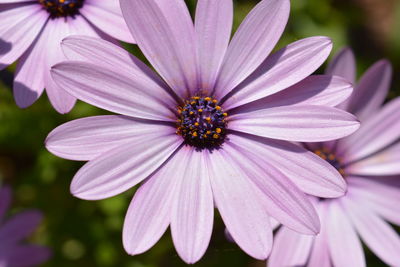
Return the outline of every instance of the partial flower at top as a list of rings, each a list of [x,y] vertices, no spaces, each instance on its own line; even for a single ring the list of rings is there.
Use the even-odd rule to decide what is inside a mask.
[[[61,45],[70,61],[58,64],[52,70],[53,78],[59,86],[80,99],[96,106],[121,114],[84,118],[62,125],[49,134],[46,143],[48,150],[57,155],[68,159],[90,161],[73,177],[71,192],[79,198],[94,200],[115,196],[142,182],[129,208],[124,225],[123,240],[126,251],[132,255],[142,253],[152,247],[170,225],[174,243],[179,255],[189,264],[199,260],[205,252],[211,237],[215,204],[233,238],[244,251],[255,258],[264,259],[268,256],[272,243],[272,231],[269,222],[270,216],[291,228],[306,234],[319,233],[319,221],[313,206],[303,192],[325,197],[341,196],[347,190],[344,181],[334,168],[319,157],[290,142],[332,140],[352,133],[360,126],[353,115],[333,107],[348,97],[352,91],[351,85],[343,79],[329,76],[309,76],[325,61],[331,50],[331,41],[325,37],[314,37],[300,40],[269,56],[284,30],[290,10],[288,0],[263,0],[251,11],[229,43],[233,13],[232,1],[198,0],[194,26],[184,0],[127,0],[120,3],[128,25],[144,54],[161,76],[163,81],[147,66],[122,49],[104,40],[78,36],[67,38]]]
[[[0,70],[18,60],[14,81],[13,89],[15,101],[19,107],[25,108],[33,104],[43,92],[44,88],[54,108],[60,113],[66,113],[70,111],[76,102],[76,98],[67,93],[54,83],[50,74],[50,67],[55,64],[65,59],[60,47],[61,40],[72,34],[76,34],[99,37],[115,42],[118,40],[134,42],[122,16],[118,0],[0,0]]]
[[[30,235],[37,227],[42,220],[42,216],[40,212],[35,210],[31,210],[22,212],[13,216],[9,219],[5,220],[5,215],[11,203],[11,191],[9,187],[0,187],[0,267],[25,267],[36,266],[43,263],[49,259],[50,255],[50,250],[42,246],[30,245],[20,242]]]
[[[385,60],[381,60],[376,63],[364,74],[355,88],[353,95],[339,107],[356,113],[362,121],[361,129],[350,136],[338,141],[319,143],[308,143],[304,146],[328,162],[340,172],[348,184],[348,190],[345,196],[335,199],[318,199],[314,202],[321,220],[321,233],[316,237],[301,235],[285,227],[281,228],[276,235],[273,249],[268,266],[310,266],[321,267],[334,265],[338,267],[345,266],[359,267],[366,266],[365,258],[360,239],[384,262],[390,266],[400,266],[400,240],[399,236],[386,220],[400,226],[400,97],[381,107],[388,92],[391,80],[392,70],[390,63]],[[356,70],[354,56],[351,50],[343,49],[331,63],[328,69],[327,73],[343,76],[354,83]]]

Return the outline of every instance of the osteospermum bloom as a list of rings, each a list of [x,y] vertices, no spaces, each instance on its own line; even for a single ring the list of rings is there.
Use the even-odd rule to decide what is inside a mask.
[[[253,257],[261,259],[268,257],[272,242],[272,234],[269,216],[302,233],[313,234],[319,232],[319,221],[313,206],[302,191],[325,197],[341,196],[345,190],[345,183],[332,167],[319,157],[288,141],[315,141],[335,139],[353,133],[360,125],[352,115],[332,107],[347,98],[353,89],[344,79],[328,76],[315,76],[306,78],[324,62],[331,50],[331,41],[325,37],[314,37],[298,41],[269,56],[284,29],[289,13],[289,0],[263,0],[253,9],[244,21],[229,44],[233,13],[232,1],[198,0],[194,26],[184,1],[129,0],[120,2],[124,16],[142,51],[163,79],[159,78],[150,68],[122,49],[103,40],[84,37],[69,37],[61,43],[65,54],[71,61],[58,64],[52,70],[53,78],[63,89],[82,100],[104,109],[121,114],[84,118],[62,125],[49,134],[45,144],[48,150],[57,155],[68,159],[90,161],[78,171],[71,184],[71,192],[79,198],[93,200],[114,196],[144,181],[136,193],[126,216],[123,233],[124,248],[131,255],[141,253],[152,247],[170,226],[174,243],[179,255],[188,263],[196,262],[205,252],[211,236],[215,204],[233,238],[242,249]]]
[[[1,187],[0,190],[0,267],[26,267],[38,265],[48,260],[50,256],[50,252],[49,249],[41,246],[34,245],[30,245],[20,242],[30,235],[37,227],[42,220],[42,216],[39,211],[33,210],[25,211],[17,214],[6,220],[5,215],[10,206],[12,193],[10,187]]]
[[[389,62],[382,60],[373,65],[363,76],[354,90],[353,94],[341,107],[357,114],[361,120],[362,126],[355,134],[338,141],[304,145],[330,163],[341,173],[348,184],[348,190],[345,196],[335,199],[318,199],[314,201],[321,220],[321,233],[316,237],[301,235],[285,227],[279,230],[275,237],[274,247],[269,262],[269,266],[352,266],[366,266],[365,258],[360,239],[383,261],[390,266],[400,266],[400,238],[396,232],[386,220],[400,226],[400,130],[400,97],[381,107],[389,89],[392,71]],[[344,49],[333,61],[328,69],[328,73],[342,76],[354,82],[356,70],[353,53],[348,49]]]
[[[118,0],[0,0],[0,70],[18,60],[13,87],[15,101],[19,107],[25,108],[29,106],[39,98],[45,88],[50,101],[55,109],[61,113],[68,113],[75,104],[76,98],[65,92],[52,81],[50,73],[50,67],[64,59],[60,46],[61,40],[72,34],[77,34],[100,37],[111,40],[116,39],[132,43],[132,38],[122,16]]]

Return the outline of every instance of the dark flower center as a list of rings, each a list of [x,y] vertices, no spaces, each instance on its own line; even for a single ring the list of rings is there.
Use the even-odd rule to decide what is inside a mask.
[[[325,148],[320,149],[322,150],[318,150],[312,151],[316,154],[329,163],[335,168],[336,168],[343,177],[345,177],[345,173],[343,165],[342,160],[339,158],[333,153],[327,149]]]
[[[63,17],[69,17],[67,16],[73,17],[78,14],[79,14],[79,9],[83,6],[84,0],[39,0],[39,2],[50,15],[52,18]]]
[[[219,148],[223,143],[226,137],[226,130],[227,124],[226,119],[227,115],[219,105],[217,100],[210,97],[205,97],[195,96],[190,99],[185,101],[184,105],[179,107],[178,108],[179,117],[177,121],[177,134],[182,136],[184,139],[186,144],[193,146],[200,150],[205,149],[213,150]]]

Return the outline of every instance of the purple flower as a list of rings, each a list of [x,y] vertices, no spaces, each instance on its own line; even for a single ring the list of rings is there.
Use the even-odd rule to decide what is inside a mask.
[[[400,225],[400,123],[400,97],[381,107],[388,92],[390,85],[392,70],[390,63],[385,60],[381,60],[372,66],[362,77],[349,100],[341,104],[342,108],[356,113],[362,121],[362,125],[359,131],[339,141],[320,143],[306,144],[307,147],[325,159],[341,173],[348,184],[348,190],[345,196],[335,199],[319,199],[314,202],[321,220],[321,233],[316,237],[301,235],[285,227],[281,228],[276,235],[274,246],[269,262],[269,266],[328,266],[332,264],[336,266],[366,266],[365,259],[360,239],[383,261],[390,266],[400,266],[400,239],[397,233],[385,220],[395,224]],[[354,82],[356,70],[353,53],[348,49],[343,49],[329,66],[328,73],[340,75]]]
[[[352,86],[343,79],[329,76],[314,76],[306,78],[324,62],[331,50],[331,41],[325,37],[313,37],[298,41],[269,56],[283,31],[289,15],[289,0],[263,0],[253,9],[242,24],[229,44],[233,13],[232,1],[199,0],[194,26],[184,1],[166,1],[130,0],[120,2],[124,16],[143,53],[161,76],[163,81],[147,66],[120,48],[103,40],[86,37],[69,37],[62,42],[63,51],[71,61],[58,64],[52,69],[53,78],[59,86],[80,99],[101,108],[120,114],[79,119],[60,126],[48,135],[46,142],[47,149],[62,158],[90,161],[78,171],[72,182],[71,192],[81,199],[96,200],[117,195],[143,182],[135,195],[127,213],[123,233],[123,241],[126,251],[133,255],[142,253],[152,247],[170,226],[174,243],[179,255],[188,263],[197,262],[204,253],[211,237],[215,204],[233,238],[244,251],[255,258],[264,259],[268,256],[272,243],[272,231],[269,222],[270,215],[282,223],[302,233],[315,234],[319,232],[319,220],[311,203],[303,192],[325,197],[342,196],[347,186],[335,169],[319,157],[290,142],[331,140],[353,133],[360,125],[351,114],[332,107],[346,99],[352,92]]]
[[[4,217],[8,209],[11,202],[11,191],[9,187],[1,187],[0,190],[0,267],[25,267],[38,265],[48,260],[50,256],[50,252],[47,248],[35,245],[30,245],[21,243],[22,240],[30,235],[37,227],[42,220],[42,216],[39,211],[33,210],[25,211],[15,215],[6,221]]]
[[[71,34],[78,34],[99,37],[109,40],[117,39],[129,42],[134,42],[122,16],[118,0],[30,0],[0,0],[0,71],[17,60],[18,60],[13,89],[15,101],[19,107],[24,108],[33,104],[40,96],[45,88],[51,103],[59,113],[66,113],[70,111],[76,102],[76,98],[67,93],[58,87],[51,78],[50,71],[51,66],[65,59],[60,48],[60,41]]]

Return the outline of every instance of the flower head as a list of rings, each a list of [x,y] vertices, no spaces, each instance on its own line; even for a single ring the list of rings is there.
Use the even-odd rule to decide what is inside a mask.
[[[42,216],[40,212],[35,210],[25,211],[15,215],[6,221],[5,216],[11,202],[11,189],[8,187],[1,187],[0,190],[0,266],[3,267],[26,266],[27,267],[41,264],[48,260],[50,256],[50,252],[47,248],[35,245],[22,244],[21,241],[30,235],[37,227],[42,220]]]
[[[167,1],[130,0],[121,2],[124,17],[144,54],[163,79],[159,78],[150,68],[122,49],[103,40],[76,36],[65,39],[61,45],[70,61],[55,65],[52,71],[55,82],[69,93],[93,105],[121,114],[84,118],[62,125],[49,134],[45,144],[49,151],[64,158],[90,161],[78,171],[71,184],[71,192],[79,198],[95,200],[114,196],[142,182],[131,203],[125,221],[123,236],[124,248],[132,255],[141,253],[152,247],[170,225],[174,243],[179,255],[190,264],[200,259],[208,246],[212,231],[214,206],[218,209],[231,235],[242,249],[255,258],[266,259],[271,248],[272,230],[269,221],[270,215],[284,224],[303,233],[314,234],[319,231],[319,222],[315,210],[303,191],[326,197],[341,196],[345,190],[345,183],[335,169],[314,154],[290,142],[330,140],[348,135],[359,127],[359,123],[348,113],[332,107],[347,98],[353,89],[344,79],[327,76],[314,76],[306,78],[324,62],[331,50],[331,41],[324,37],[314,37],[298,41],[269,56],[284,29],[289,13],[289,0],[263,0],[251,11],[229,43],[233,13],[232,1],[198,0],[194,26],[184,1]]]
[[[316,199],[314,202],[321,220],[321,232],[317,237],[313,237],[301,235],[285,227],[281,228],[277,233],[273,249],[268,266],[330,266],[331,262],[336,266],[365,266],[365,258],[360,239],[383,261],[390,266],[398,266],[400,262],[400,237],[385,220],[400,225],[400,211],[399,207],[400,195],[400,145],[399,141],[400,133],[400,98],[395,99],[381,107],[388,92],[390,85],[392,70],[390,63],[385,60],[381,60],[373,65],[362,77],[355,88],[351,97],[339,107],[356,113],[363,123],[360,129],[352,135],[337,141],[304,144],[308,149],[313,151],[337,169],[348,183],[348,190],[345,196],[335,199]],[[332,61],[327,72],[345,77],[355,83],[355,62],[353,52],[349,49],[344,49]]]
[[[40,96],[45,88],[50,101],[56,110],[61,113],[68,113],[75,104],[76,98],[67,93],[54,83],[50,75],[50,67],[55,64],[65,59],[60,47],[61,40],[70,35],[77,34],[98,37],[113,41],[118,40],[134,42],[122,16],[118,0],[38,0],[30,1],[8,0],[0,2],[0,22],[1,26],[0,33],[0,70],[18,60],[13,88],[15,101],[19,107],[24,108],[33,104]]]

